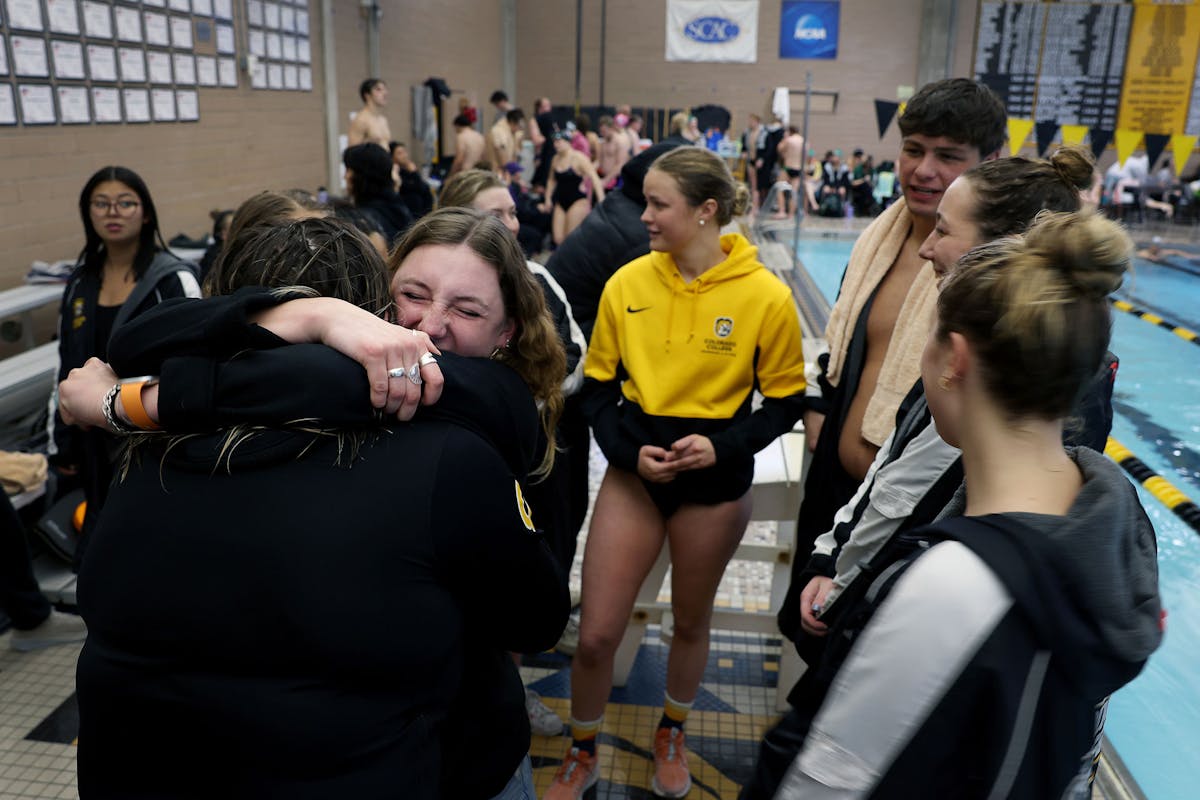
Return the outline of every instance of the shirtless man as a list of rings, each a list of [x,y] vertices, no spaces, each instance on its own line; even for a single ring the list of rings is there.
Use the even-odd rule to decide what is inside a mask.
[[[790,216],[797,211],[796,204],[801,196],[801,183],[803,178],[804,138],[795,126],[789,125],[785,136],[778,146],[778,151],[782,165],[788,177],[788,181],[792,188],[790,197],[785,195],[783,212],[774,215],[780,218]]]
[[[491,169],[504,178],[506,165],[517,160],[520,138],[523,133],[525,118],[523,111],[518,108],[508,110],[490,129],[487,141],[487,153]]]
[[[920,343],[914,344],[916,326],[932,326],[936,287],[929,264],[918,255],[918,248],[934,227],[939,199],[956,177],[978,162],[997,158],[1006,132],[1006,114],[1002,103],[988,88],[974,81],[961,78],[938,81],[925,86],[909,101],[899,123],[903,138],[898,170],[904,198],[864,229],[852,256],[825,334],[834,352],[819,359],[819,396],[812,397],[804,419],[808,444],[814,454],[799,515],[796,552],[810,553],[815,537],[831,529],[834,513],[851,498],[893,426],[900,400],[919,376]],[[904,331],[894,352],[889,349],[896,331]],[[865,250],[864,242],[877,242],[874,251]]]
[[[486,143],[482,134],[475,130],[469,117],[465,114],[459,114],[453,121],[455,129],[455,155],[447,177],[448,178],[462,171],[480,166],[487,168],[488,164],[485,158]]]
[[[629,158],[629,152],[628,139],[624,131],[618,128],[613,117],[604,114],[599,121],[599,131],[601,138],[597,168],[605,183],[605,189],[609,190],[613,188],[620,174],[621,169]]]
[[[504,119],[507,112],[514,108],[507,94],[502,90],[495,90],[489,98],[489,103],[493,105],[496,110],[496,114],[494,120],[494,124],[499,122]]]
[[[352,120],[348,134],[348,147],[368,142],[376,143],[387,151],[391,139],[390,128],[383,111],[387,104],[388,88],[382,80],[375,78],[369,78],[360,84],[360,95],[365,105]]]

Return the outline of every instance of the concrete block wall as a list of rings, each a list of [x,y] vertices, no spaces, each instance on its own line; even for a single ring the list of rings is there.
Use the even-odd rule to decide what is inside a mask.
[[[880,160],[897,156],[900,139],[893,126],[881,142],[874,110],[874,99],[897,99],[898,87],[916,84],[923,0],[842,0],[837,60],[795,60],[778,58],[781,0],[762,0],[759,4],[757,64],[715,64],[665,61],[666,14],[664,1],[607,0],[603,103],[674,108],[716,103],[732,111],[734,131],[740,135],[751,112],[769,116],[772,92],[778,85],[803,90],[806,70],[813,72],[813,89],[840,93],[836,113],[814,110],[809,119],[810,145],[819,152],[840,147],[848,152],[859,145]],[[556,104],[572,104],[575,94],[576,3],[565,0],[517,0],[518,82],[521,101],[528,104],[534,95],[548,94]],[[581,103],[588,106],[600,102],[601,3],[597,0],[583,0]],[[943,31],[955,42],[954,75],[970,75],[977,4],[959,2],[952,30]],[[802,126],[803,97],[791,95],[792,123]]]

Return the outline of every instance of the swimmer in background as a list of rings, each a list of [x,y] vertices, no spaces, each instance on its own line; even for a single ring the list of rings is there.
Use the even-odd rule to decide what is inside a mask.
[[[1163,241],[1161,236],[1154,236],[1149,247],[1140,249],[1136,251],[1136,256],[1156,263],[1165,263],[1168,258],[1177,257],[1191,260],[1195,258],[1193,254],[1185,251],[1173,248],[1162,248],[1161,246]]]

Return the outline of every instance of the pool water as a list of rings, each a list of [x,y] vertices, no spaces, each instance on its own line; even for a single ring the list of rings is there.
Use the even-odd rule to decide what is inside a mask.
[[[1195,739],[1200,730],[1200,684],[1195,679],[1200,658],[1200,536],[1141,486],[1137,486],[1142,503],[1156,530],[1159,550],[1160,590],[1168,618],[1166,638],[1141,675],[1112,698],[1105,732],[1149,800],[1191,800],[1199,795],[1200,759],[1195,756]],[[1114,395],[1113,437],[1195,502],[1200,502],[1200,347],[1136,317],[1114,310],[1112,348],[1121,360]],[[1200,277],[1138,259],[1134,276],[1120,296],[1140,308],[1151,310],[1174,323],[1200,332]],[[834,302],[853,242],[812,238],[800,242],[797,249],[801,263],[830,303]]]

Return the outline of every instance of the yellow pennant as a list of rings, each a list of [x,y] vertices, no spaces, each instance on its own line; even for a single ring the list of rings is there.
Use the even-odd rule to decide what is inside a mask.
[[[1175,173],[1177,178],[1180,177],[1185,165],[1195,146],[1198,137],[1194,135],[1176,134],[1171,137],[1171,143]]]
[[[1118,129],[1115,133],[1118,163],[1124,165],[1125,161],[1130,157],[1141,142],[1143,137],[1143,132],[1124,129]]]
[[[1010,155],[1016,156],[1024,146],[1028,138],[1034,127],[1034,120],[1013,118],[1009,117],[1007,121],[1007,125],[1010,150]]]
[[[1083,125],[1067,125],[1065,124],[1061,126],[1062,140],[1063,145],[1069,146],[1081,144],[1089,131],[1089,126]]]

